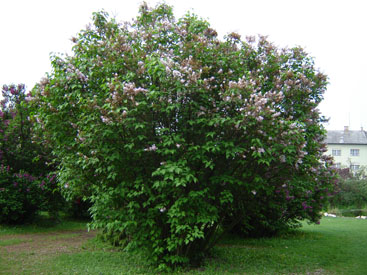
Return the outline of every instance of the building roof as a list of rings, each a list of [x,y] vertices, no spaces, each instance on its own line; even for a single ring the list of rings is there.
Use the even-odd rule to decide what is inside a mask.
[[[327,135],[326,142],[328,144],[363,144],[367,145],[367,136],[366,132],[362,130],[356,131],[349,130],[347,127],[343,130],[331,130],[327,131]]]

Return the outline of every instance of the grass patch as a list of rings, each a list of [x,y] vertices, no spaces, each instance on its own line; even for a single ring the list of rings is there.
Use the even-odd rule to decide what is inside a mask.
[[[19,244],[25,242],[25,240],[23,239],[6,239],[4,240],[0,240],[0,247],[3,246],[7,246]]]
[[[153,269],[149,267],[140,256],[124,252],[110,251],[88,251],[84,252],[76,253],[72,255],[66,254],[61,255],[51,263],[47,267],[49,273],[64,274],[150,274],[154,273]]]
[[[73,219],[68,219],[58,220],[50,219],[47,217],[41,217],[33,223],[24,225],[0,225],[0,236],[10,234],[18,234],[39,233],[43,233],[55,231],[59,231],[68,230],[70,231],[87,229],[86,221],[82,221]]]
[[[367,253],[367,220],[361,220],[353,218],[324,218],[320,225],[311,225],[305,224],[302,228],[274,238],[250,239],[244,239],[233,236],[226,236],[215,248],[211,257],[207,258],[200,268],[187,268],[178,270],[173,274],[337,274],[365,274],[367,269],[367,262],[364,257]],[[116,249],[94,237],[85,237],[86,233],[80,232],[80,228],[85,228],[85,223],[71,223],[67,221],[61,225],[56,225],[52,231],[49,227],[45,232],[43,226],[37,228],[26,226],[21,230],[18,226],[13,231],[8,226],[5,232],[0,230],[0,274],[144,274],[153,274],[153,270],[146,262],[142,255],[125,252]],[[42,249],[24,250],[19,251],[13,250],[3,257],[5,249],[32,246],[42,240]],[[44,236],[25,243],[25,240],[19,237],[20,232],[25,232],[33,236]],[[50,251],[42,253],[43,248]],[[76,239],[80,242],[75,246]],[[51,248],[54,242],[56,248]],[[73,233],[69,230],[78,230]],[[84,237],[84,241],[79,240]]]

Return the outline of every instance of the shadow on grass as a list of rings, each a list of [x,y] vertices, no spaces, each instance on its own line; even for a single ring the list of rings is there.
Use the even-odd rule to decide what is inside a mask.
[[[0,235],[11,234],[41,233],[44,232],[56,231],[67,230],[76,230],[87,229],[87,223],[91,220],[87,219],[77,219],[66,215],[62,213],[57,217],[50,216],[48,213],[40,213],[34,221],[27,223],[19,225],[4,224],[0,224]]]

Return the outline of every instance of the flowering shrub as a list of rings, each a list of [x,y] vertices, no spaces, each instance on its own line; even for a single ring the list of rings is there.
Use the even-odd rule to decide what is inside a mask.
[[[49,207],[53,204],[47,200],[51,197],[48,193],[53,192],[55,183],[55,177],[37,178],[25,172],[21,171],[17,173],[12,172],[9,166],[6,167],[1,164],[0,171],[0,223],[23,223],[32,221],[39,210],[54,210],[54,207]]]
[[[16,172],[22,170],[31,172],[38,175],[43,173],[46,166],[45,163],[48,157],[44,148],[32,142],[31,136],[32,124],[29,118],[30,112],[27,102],[27,98],[25,86],[22,84],[17,85],[4,85],[2,88],[2,97],[0,109],[0,160],[2,164],[6,166],[8,165]]]
[[[33,91],[33,104],[38,112],[35,117],[60,163],[59,179],[67,192],[92,199],[93,227],[100,228],[116,242],[129,248],[142,247],[147,249],[153,262],[160,268],[199,260],[215,244],[221,233],[236,229],[247,234],[261,230],[265,233],[295,226],[299,220],[320,221],[320,212],[334,188],[334,174],[329,168],[332,160],[323,156],[325,131],[321,125],[323,119],[317,110],[327,83],[326,76],[315,70],[312,59],[300,48],[278,49],[263,37],[257,39],[250,37],[244,42],[237,33],[231,33],[222,42],[206,21],[189,14],[178,20],[173,17],[171,7],[164,5],[151,9],[144,4],[137,19],[131,23],[119,24],[102,12],[94,14],[94,24],[74,38],[74,56],[63,58],[57,55],[52,58],[53,71],[48,78],[43,79]]]
[[[40,191],[37,184],[31,176],[19,174],[15,175],[10,172],[9,166],[5,167],[1,165],[0,172],[0,223],[14,223],[27,221],[32,219],[39,208],[41,201],[38,195],[39,191]]]
[[[4,85],[2,89],[2,99],[0,109],[0,163],[1,167],[0,174],[1,179],[0,188],[0,222],[19,223],[32,220],[38,210],[47,210],[54,213],[58,211],[61,205],[63,200],[57,186],[56,182],[55,175],[43,176],[49,173],[53,168],[45,163],[51,159],[46,148],[36,143],[32,142],[32,124],[29,118],[30,114],[30,110],[27,101],[25,86],[21,84],[19,85]]]

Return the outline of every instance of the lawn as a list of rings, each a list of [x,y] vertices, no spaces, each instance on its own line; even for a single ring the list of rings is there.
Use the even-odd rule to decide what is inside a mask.
[[[213,256],[205,261],[202,267],[180,270],[175,274],[367,274],[367,221],[353,218],[324,218],[320,225],[312,225],[304,224],[303,228],[275,238],[253,239],[241,239],[233,236],[229,236],[222,240],[213,252]],[[87,232],[85,222],[66,221],[60,224],[42,224],[20,227],[10,227],[0,226],[0,274],[149,274],[154,273],[141,255],[122,252],[100,241],[96,236],[96,232]]]

